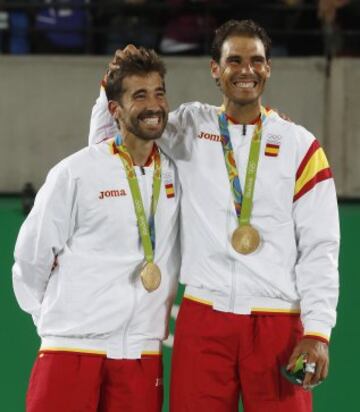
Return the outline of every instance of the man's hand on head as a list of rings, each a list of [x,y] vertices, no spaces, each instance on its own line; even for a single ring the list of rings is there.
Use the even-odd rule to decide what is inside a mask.
[[[135,54],[139,52],[139,49],[135,46],[133,44],[129,44],[123,49],[117,49],[111,62],[109,63],[108,68],[105,74],[104,78],[104,82],[106,83],[108,75],[119,68],[121,64],[121,62],[126,56],[127,55],[131,54]]]
[[[112,71],[118,69],[120,65],[122,60],[127,56],[125,55],[133,54],[137,54],[140,50],[133,45],[134,44],[129,44],[123,49],[117,49],[114,55],[113,59],[109,64],[109,70]]]

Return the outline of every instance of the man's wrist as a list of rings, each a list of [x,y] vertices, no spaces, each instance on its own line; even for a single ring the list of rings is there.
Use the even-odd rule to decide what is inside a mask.
[[[317,340],[324,343],[328,345],[329,343],[329,337],[325,336],[325,335],[314,332],[307,332],[309,333],[305,333],[303,337],[305,339],[312,339]]]
[[[305,336],[309,336],[318,338],[319,340],[323,339],[328,342],[330,341],[331,334],[332,328],[333,325],[328,325],[330,324],[325,322],[313,319],[308,319],[306,318],[302,320],[304,329],[303,335]]]

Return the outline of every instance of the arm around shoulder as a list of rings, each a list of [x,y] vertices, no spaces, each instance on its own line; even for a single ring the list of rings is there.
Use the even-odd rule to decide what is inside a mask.
[[[202,118],[206,116],[206,111],[202,108],[206,105],[196,102],[191,102],[189,103],[185,103],[181,105],[174,111],[170,112],[167,126],[160,140],[160,146],[169,156],[175,160],[188,158],[191,154],[194,140],[198,134],[198,128]]]
[[[89,145],[98,143],[108,138],[112,137],[118,133],[118,129],[116,123],[112,117],[108,109],[108,100],[103,86],[100,87],[100,93],[92,110],[91,115],[89,136],[88,140]]]

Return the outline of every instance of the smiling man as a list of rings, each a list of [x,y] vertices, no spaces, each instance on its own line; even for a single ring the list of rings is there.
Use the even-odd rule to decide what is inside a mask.
[[[165,128],[168,112],[164,81],[165,67],[153,51],[141,49],[136,56],[127,56],[120,68],[108,76],[106,87],[110,112],[121,129],[113,138],[80,151],[62,161],[51,170],[36,199],[33,209],[21,228],[16,245],[13,279],[15,293],[21,307],[32,315],[41,339],[41,348],[32,373],[27,395],[26,412],[68,412],[72,411],[107,412],[125,411],[144,412],[161,412],[163,390],[162,381],[161,343],[168,333],[167,321],[176,290],[179,262],[178,229],[179,189],[173,164],[159,149],[156,143]]]
[[[241,397],[245,412],[308,412],[312,411],[310,388],[326,378],[328,371],[328,344],[332,328],[335,324],[338,295],[338,272],[339,228],[336,196],[333,178],[325,154],[314,136],[302,127],[283,119],[275,112],[262,106],[261,97],[271,73],[270,40],[263,28],[250,20],[238,21],[230,20],[216,31],[212,49],[211,73],[223,95],[223,106],[217,107],[196,102],[184,104],[169,115],[169,122],[159,143],[176,162],[181,185],[182,264],[180,281],[186,285],[185,293],[177,320],[172,363],[171,412],[201,411],[236,412]],[[106,95],[102,92],[93,110],[89,142],[94,141],[114,125],[107,109]],[[122,59],[129,53],[137,53],[132,46],[118,52],[111,68],[122,65]],[[305,376],[294,384],[281,375],[296,371],[299,366]]]

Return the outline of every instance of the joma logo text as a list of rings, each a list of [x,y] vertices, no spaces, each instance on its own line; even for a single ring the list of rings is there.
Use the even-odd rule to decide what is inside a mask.
[[[126,196],[127,194],[125,190],[123,189],[119,189],[121,190],[111,190],[101,191],[98,198],[101,199],[107,198],[114,197]]]
[[[201,131],[199,135],[197,136],[198,138],[212,141],[221,142],[221,136],[220,136],[216,134],[206,133],[202,131]]]

